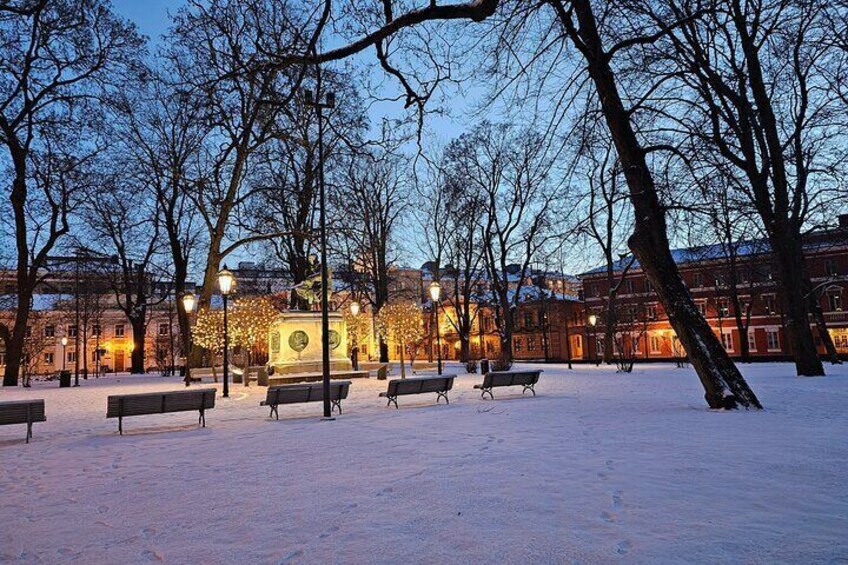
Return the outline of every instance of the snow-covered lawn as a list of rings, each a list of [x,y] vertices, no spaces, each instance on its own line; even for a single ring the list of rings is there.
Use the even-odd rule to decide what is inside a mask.
[[[265,389],[233,386],[231,400],[218,398],[203,430],[196,427],[196,413],[128,418],[123,438],[117,435],[117,421],[105,419],[106,395],[182,388],[177,378],[121,376],[87,381],[78,389],[59,389],[57,383],[39,383],[32,389],[0,390],[0,400],[46,398],[48,422],[35,425],[33,442],[24,445],[25,426],[0,426],[0,562],[109,564],[160,561],[168,563],[604,563],[616,561],[646,563],[848,563],[848,367],[830,368],[827,378],[799,379],[787,363],[743,367],[766,411],[721,413],[707,410],[694,371],[666,365],[637,366],[633,375],[616,375],[613,368],[545,366],[537,398],[521,397],[520,389],[495,391],[496,401],[483,401],[472,387],[480,376],[460,376],[447,406],[434,404],[435,396],[401,397],[398,411],[376,396],[386,385],[376,379],[355,381],[341,417],[333,422],[319,421],[320,404],[280,407],[281,421],[269,420],[266,408],[258,406]]]

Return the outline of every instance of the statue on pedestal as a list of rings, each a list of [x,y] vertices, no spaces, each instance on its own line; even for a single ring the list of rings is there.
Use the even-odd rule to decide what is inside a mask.
[[[309,259],[310,273],[303,282],[293,286],[292,290],[298,297],[306,302],[311,310],[313,305],[320,302],[322,297],[321,274],[322,267],[315,255],[310,255]],[[328,284],[328,301],[332,293],[332,271],[328,268],[327,280]]]

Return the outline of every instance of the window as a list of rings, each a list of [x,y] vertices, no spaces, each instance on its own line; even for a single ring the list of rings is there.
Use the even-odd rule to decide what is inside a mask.
[[[578,349],[582,350],[582,336],[578,335],[576,336],[575,337],[575,343],[576,349]]]
[[[779,335],[778,331],[774,329],[766,330],[766,335],[767,347],[769,351],[773,351],[780,350],[780,342]]]
[[[513,343],[513,347],[515,352],[519,352],[522,351],[523,347],[523,340],[520,338],[515,338]]]
[[[493,343],[489,341],[490,342],[486,342],[486,349],[487,353],[493,353],[494,351],[494,347]]]
[[[527,340],[527,347],[528,351],[535,351],[537,348],[537,338],[535,337],[528,337]]]
[[[647,318],[650,320],[656,320],[658,315],[658,310],[656,305],[647,305],[646,310]]]
[[[101,334],[101,328],[100,324],[94,324],[92,330],[93,335],[96,336],[100,336]]]
[[[161,336],[165,336],[169,335],[170,331],[170,325],[167,323],[160,323],[158,326],[158,334]]]
[[[98,360],[99,355],[97,350],[93,350],[91,356],[91,361],[96,363]]]
[[[76,337],[78,332],[77,330],[77,326],[75,325],[69,325],[67,331],[67,336],[70,337]]]
[[[533,319],[532,312],[525,312],[523,316],[524,326],[525,328],[529,328],[533,326]]]
[[[702,301],[697,301],[696,304],[702,316],[707,317],[707,304],[706,300],[700,300]]]
[[[769,315],[775,314],[777,313],[775,299],[776,298],[769,296],[763,298],[764,304],[764,312]]]
[[[748,331],[748,343],[749,351],[756,351],[757,349],[756,341],[755,332],[751,330],[752,331]]]
[[[842,302],[840,293],[828,293],[828,302],[829,310],[835,312],[842,311]]]
[[[54,325],[45,325],[44,330],[44,337],[55,337],[55,329]]]
[[[650,335],[650,347],[651,353],[661,353],[661,338],[656,335]]]
[[[825,262],[825,272],[827,276],[836,276],[839,274],[835,258],[828,258]]]
[[[54,363],[54,353],[50,352],[48,352],[44,354],[44,363],[49,365],[53,365]]]
[[[116,324],[114,328],[114,333],[115,337],[124,337],[125,333],[125,325],[123,324]]]
[[[590,287],[590,295],[593,297],[598,297],[600,296],[599,289],[597,284],[591,284]]]
[[[724,317],[729,316],[730,311],[729,308],[729,304],[727,299],[719,299],[717,303],[717,310],[720,317]]]
[[[645,282],[645,291],[648,293],[654,292],[654,287],[650,280],[646,279]]]
[[[702,273],[698,272],[697,272],[693,274],[693,288],[702,288],[703,286],[703,277]]]
[[[68,351],[67,354],[67,362],[70,363],[75,363],[76,361],[76,352],[74,351]]]
[[[633,294],[634,292],[634,283],[633,279],[627,279],[624,283],[624,290],[626,294]]]
[[[727,351],[734,351],[733,342],[733,337],[731,332],[722,332],[721,336],[721,340],[722,344]]]

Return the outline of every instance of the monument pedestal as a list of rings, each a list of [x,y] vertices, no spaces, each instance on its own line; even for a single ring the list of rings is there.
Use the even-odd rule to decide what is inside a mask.
[[[269,333],[269,367],[273,369],[274,375],[283,375],[303,373],[320,373],[323,369],[322,365],[321,312],[302,312],[296,311],[283,313],[271,326]],[[346,327],[342,314],[332,311],[329,315],[330,359],[330,371],[351,371],[352,364],[347,355],[347,338]]]

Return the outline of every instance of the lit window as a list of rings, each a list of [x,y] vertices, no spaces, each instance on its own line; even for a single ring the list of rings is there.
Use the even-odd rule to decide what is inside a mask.
[[[114,330],[115,337],[124,337],[125,333],[125,328],[124,324],[119,324],[115,325]]]
[[[522,351],[523,345],[523,340],[519,338],[515,338],[514,341],[514,352],[518,352]]]
[[[842,311],[842,305],[841,294],[837,293],[828,293],[828,303],[830,311]]]
[[[733,342],[733,338],[732,333],[728,332],[723,332],[721,335],[721,340],[722,344],[727,351],[734,351]]]
[[[749,331],[748,334],[748,343],[749,351],[756,351],[757,349],[755,333],[754,331]]]
[[[650,336],[650,345],[651,353],[661,353],[661,337],[654,335]]]

